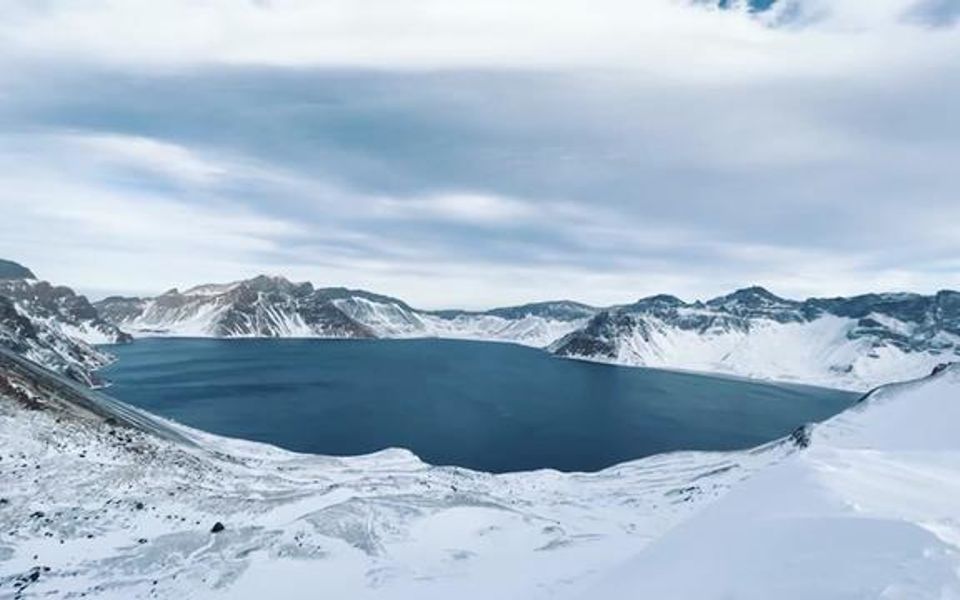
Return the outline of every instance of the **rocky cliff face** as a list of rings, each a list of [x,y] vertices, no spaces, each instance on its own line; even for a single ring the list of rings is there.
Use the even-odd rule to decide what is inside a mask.
[[[21,279],[36,279],[35,275],[28,269],[18,263],[0,258],[0,280]]]
[[[43,365],[89,385],[97,385],[103,383],[94,371],[113,360],[110,355],[95,348],[92,344],[129,342],[131,337],[100,317],[96,310],[84,296],[75,294],[71,289],[36,280],[28,269],[5,260],[1,266],[5,276],[0,278],[0,344]]]
[[[549,349],[557,355],[623,364],[697,370],[752,377],[787,380],[864,390],[882,383],[919,376],[940,362],[960,358],[960,293],[945,290],[929,297],[916,294],[873,294],[847,298],[792,300],[782,298],[755,286],[704,302],[687,303],[671,296],[654,296],[631,304],[601,311],[581,328],[552,343]]]
[[[96,303],[97,310],[107,319],[136,335],[206,336],[221,337],[314,337],[337,338],[412,337],[446,337],[513,341],[541,347],[582,324],[595,309],[567,302],[545,303],[481,312],[453,311],[420,311],[396,298],[342,287],[314,288],[310,283],[293,283],[281,277],[260,276],[252,279],[226,284],[206,284],[184,291],[172,290],[154,298],[108,298]]]
[[[368,327],[352,319],[335,305],[332,299],[308,283],[297,284],[280,277],[260,276],[249,280],[220,285],[201,285],[182,292],[175,289],[151,299],[111,297],[97,303],[96,307],[106,318],[135,333],[143,335],[156,334],[225,337],[302,337],[367,338],[376,336]]]
[[[872,294],[847,298],[816,298],[800,301],[781,298],[760,287],[750,287],[703,302],[688,303],[668,294],[648,297],[631,304],[602,309],[567,301],[546,302],[482,311],[419,311],[399,299],[347,288],[315,288],[308,283],[296,284],[280,277],[261,277],[228,284],[201,285],[184,292],[173,290],[154,298],[107,298],[94,307],[111,322],[136,335],[380,338],[435,337],[508,341],[547,349],[560,356],[639,366],[684,369],[863,390],[892,381],[920,376],[938,363],[960,356],[960,294],[945,290],[929,297],[917,294]]]

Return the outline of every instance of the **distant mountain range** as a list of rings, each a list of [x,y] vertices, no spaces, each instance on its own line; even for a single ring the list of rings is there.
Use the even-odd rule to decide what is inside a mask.
[[[960,293],[945,290],[930,296],[915,294],[870,294],[847,298],[813,298],[802,301],[783,299],[760,287],[751,287],[704,302],[687,303],[669,295],[653,296],[628,305],[598,311],[585,325],[550,344],[548,349],[557,355],[603,361],[618,364],[705,371],[745,377],[782,380],[861,390],[885,383],[921,376],[940,363],[960,360]]]
[[[174,289],[154,298],[109,297],[94,304],[105,319],[136,335],[208,336],[217,337],[311,337],[346,338],[443,337],[506,341],[542,347],[585,324],[598,309],[571,302],[550,302],[478,312],[460,311],[426,311],[413,308],[402,300],[365,291],[342,288],[314,288],[310,283],[293,283],[281,277],[260,276],[252,279],[226,284],[201,285],[182,292]]]
[[[706,301],[689,303],[668,295],[651,296],[630,304],[599,308],[570,301],[543,302],[483,311],[421,311],[398,299],[361,290],[320,288],[270,275],[224,284],[204,284],[181,292],[175,289],[152,298],[110,297],[91,304],[68,289],[37,281],[27,268],[5,261],[0,264],[0,328],[0,343],[88,382],[96,382],[95,370],[110,358],[90,344],[130,341],[131,336],[376,338],[438,337],[512,342],[545,349],[559,356],[625,365],[688,370],[863,390],[883,383],[922,376],[939,363],[960,360],[960,293],[945,290],[935,294],[870,294],[846,298],[813,298],[802,301],[783,299],[762,288],[752,287]]]

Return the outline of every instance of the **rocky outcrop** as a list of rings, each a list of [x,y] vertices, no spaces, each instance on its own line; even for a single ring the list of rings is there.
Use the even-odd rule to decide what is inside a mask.
[[[855,389],[867,389],[883,383],[922,376],[938,363],[960,356],[960,293],[945,290],[930,296],[915,294],[871,294],[847,298],[814,298],[803,301],[783,299],[760,287],[750,287],[704,302],[687,303],[671,296],[655,296],[599,312],[583,326],[551,344],[550,349],[556,355],[624,364],[718,372],[749,377],[789,380]]]
[[[96,310],[84,296],[75,294],[70,288],[36,280],[29,270],[19,265],[5,261],[20,268],[5,268],[9,277],[0,278],[0,345],[82,383],[94,386],[104,384],[102,380],[95,371],[113,360],[109,354],[96,348],[93,344],[129,342],[131,336],[100,317]],[[27,273],[29,277],[14,277]]]

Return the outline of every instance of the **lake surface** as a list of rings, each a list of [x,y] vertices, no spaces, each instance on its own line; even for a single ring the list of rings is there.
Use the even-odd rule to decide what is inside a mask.
[[[826,418],[854,403],[859,394],[811,387],[771,384],[664,371],[603,365],[556,358],[538,350],[508,344],[448,340],[142,339],[132,344],[109,347],[121,359],[103,372],[114,383],[108,392],[127,402],[188,425],[214,433],[271,443],[291,450],[332,455],[355,455],[392,447],[406,447],[431,464],[454,465],[495,472],[551,468],[567,471],[592,471],[627,460],[673,450],[724,450],[750,447],[783,436],[801,424]]]

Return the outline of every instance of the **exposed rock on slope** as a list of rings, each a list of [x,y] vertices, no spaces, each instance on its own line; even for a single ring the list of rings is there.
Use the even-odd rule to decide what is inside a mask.
[[[216,284],[197,286],[181,293],[175,289],[153,299],[111,297],[97,303],[98,310],[108,319],[137,333],[225,337],[310,337],[363,338],[375,336],[368,328],[350,318],[308,283],[294,284],[281,277],[260,276],[249,280],[220,285]]]
[[[582,324],[594,309],[572,303],[546,303],[480,313],[459,311],[433,312],[414,309],[401,300],[360,290],[341,288],[315,288],[309,283],[294,284],[281,277],[260,276],[254,279],[226,284],[207,284],[182,292],[174,290],[152,299],[111,297],[96,303],[96,307],[105,318],[137,335],[211,336],[220,337],[317,337],[340,338],[397,337],[450,337],[512,341],[538,346],[542,346]]]
[[[109,298],[95,304],[104,318],[137,335],[307,337],[438,337],[506,341],[547,348],[556,355],[629,365],[684,369],[861,390],[926,374],[934,364],[960,356],[960,293],[945,290],[929,297],[916,294],[873,294],[848,298],[793,300],[781,298],[760,287],[747,288],[708,301],[688,303],[668,294],[645,298],[633,304],[600,309],[568,301],[545,302],[479,312],[418,310],[395,298],[346,288],[313,288],[309,283],[295,284],[280,277],[260,277],[230,284],[198,286],[182,293],[174,290],[152,299]]]
[[[874,294],[850,298],[812,299],[801,302],[780,298],[756,286],[705,302],[686,303],[672,296],[655,296],[600,312],[583,327],[554,342],[549,349],[557,355],[626,364],[716,372],[749,377],[786,380],[854,389],[867,389],[883,383],[920,376],[942,361],[960,358],[960,294],[947,290],[930,297],[913,294]]]
[[[110,355],[96,349],[90,344],[128,342],[132,337],[101,318],[86,298],[63,286],[54,286],[47,282],[34,280],[32,272],[6,260],[8,266],[4,271],[9,277],[0,278],[0,344],[41,364],[48,366],[77,380],[92,385],[101,383],[94,371],[111,361]],[[29,277],[15,277],[27,273]]]

